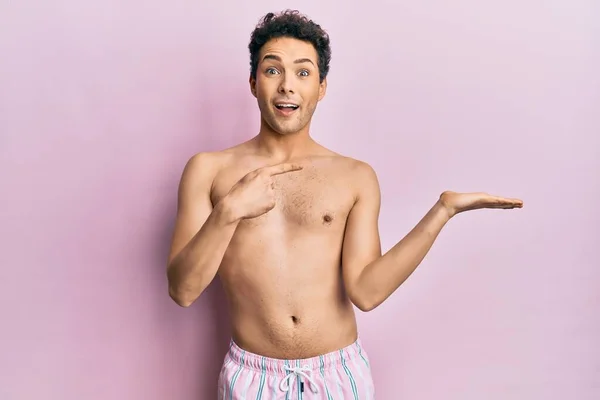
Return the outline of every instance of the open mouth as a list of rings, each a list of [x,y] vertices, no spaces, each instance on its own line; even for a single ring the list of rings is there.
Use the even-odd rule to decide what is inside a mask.
[[[278,110],[287,111],[293,111],[299,108],[299,106],[291,103],[277,103],[279,104],[275,104],[275,106]]]

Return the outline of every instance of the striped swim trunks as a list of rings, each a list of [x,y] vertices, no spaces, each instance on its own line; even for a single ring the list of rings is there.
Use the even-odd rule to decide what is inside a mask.
[[[225,400],[317,400],[374,400],[374,388],[369,361],[366,352],[362,349],[360,338],[356,342],[342,349],[326,354],[310,358],[293,360],[282,360],[265,357],[243,350],[231,341],[229,350],[225,357],[218,381],[218,400]]]

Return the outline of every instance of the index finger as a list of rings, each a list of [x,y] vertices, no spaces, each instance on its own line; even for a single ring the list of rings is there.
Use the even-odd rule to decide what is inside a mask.
[[[300,170],[303,168],[301,165],[294,163],[283,163],[279,164],[263,168],[263,171],[269,175],[274,176],[272,175],[277,175]]]

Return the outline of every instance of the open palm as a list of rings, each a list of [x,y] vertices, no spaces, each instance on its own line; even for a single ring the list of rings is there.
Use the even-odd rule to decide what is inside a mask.
[[[484,192],[460,193],[449,191],[444,191],[440,197],[440,201],[447,209],[451,216],[465,211],[488,208],[493,209],[506,209],[523,208],[523,201],[519,199],[501,197],[488,194]]]

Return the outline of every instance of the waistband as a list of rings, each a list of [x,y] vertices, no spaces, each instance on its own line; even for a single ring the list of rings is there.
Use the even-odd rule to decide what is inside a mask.
[[[357,338],[355,342],[350,345],[335,351],[321,355],[302,359],[281,359],[271,358],[252,353],[241,348],[231,339],[228,355],[233,362],[244,367],[258,371],[266,371],[273,374],[286,375],[290,372],[285,368],[294,367],[300,367],[314,371],[319,370],[326,370],[332,368],[336,368],[346,362],[361,358],[368,365],[368,358],[366,353],[363,349],[361,339]]]

